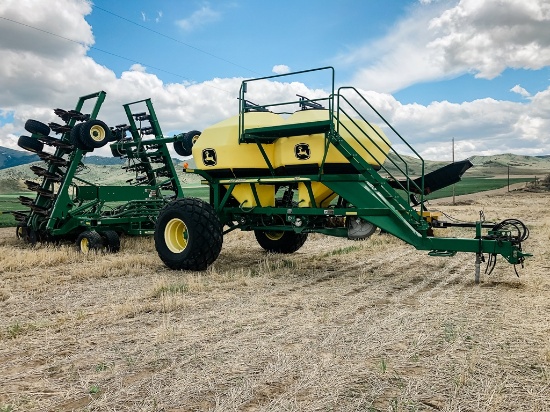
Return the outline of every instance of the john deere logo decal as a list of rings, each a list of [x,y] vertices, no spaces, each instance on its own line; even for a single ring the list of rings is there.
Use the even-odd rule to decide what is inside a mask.
[[[300,160],[306,160],[310,158],[311,153],[309,145],[305,143],[300,143],[295,145],[294,151],[295,153],[295,157]]]
[[[207,148],[202,150],[202,156],[203,164],[206,166],[215,166],[217,163],[217,157],[215,149],[211,148]]]

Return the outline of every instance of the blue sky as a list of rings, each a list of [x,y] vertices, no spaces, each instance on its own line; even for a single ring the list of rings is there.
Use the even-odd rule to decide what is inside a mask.
[[[550,154],[550,5],[547,0],[397,0],[375,1],[351,0],[281,0],[274,2],[247,0],[212,1],[140,0],[125,1],[85,0],[16,1],[4,0],[0,3],[0,91],[0,145],[14,148],[27,118],[56,122],[51,108],[64,105],[70,108],[79,96],[103,89],[109,93],[101,113],[105,121],[120,123],[121,103],[151,97],[166,134],[205,127],[235,113],[237,92],[242,79],[325,66],[335,66],[337,84],[359,87],[425,158],[450,160],[449,143],[454,137],[458,157],[508,152],[535,155]],[[303,85],[312,96],[329,85],[324,78]],[[267,95],[279,92],[275,85],[262,91]]]
[[[410,1],[367,2],[354,0],[332,1],[323,0],[309,1],[213,1],[209,2],[191,1],[146,1],[118,2],[95,0],[92,13],[85,19],[94,27],[95,47],[110,51],[114,50],[125,57],[166,70],[181,76],[175,76],[153,69],[147,70],[169,81],[187,81],[200,82],[216,77],[254,77],[270,75],[274,65],[285,64],[295,71],[334,64],[336,56],[388,30],[393,22],[416,2]],[[95,50],[91,50],[89,54],[97,61],[113,69],[119,74],[128,68],[128,62]],[[166,38],[147,29],[162,33]]]

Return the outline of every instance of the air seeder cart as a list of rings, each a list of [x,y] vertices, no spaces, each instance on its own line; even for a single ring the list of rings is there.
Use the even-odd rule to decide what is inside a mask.
[[[495,255],[500,255],[513,265],[522,264],[527,254],[522,251],[521,243],[527,238],[528,232],[524,224],[514,219],[495,224],[480,221],[459,225],[472,227],[476,233],[470,238],[435,237],[432,229],[451,227],[453,223],[441,221],[440,214],[428,211],[425,205],[426,194],[458,181],[471,164],[466,161],[426,174],[423,159],[401,136],[357,89],[350,87],[335,88],[333,67],[324,68],[242,81],[239,114],[203,130],[202,135],[194,143],[192,151],[197,167],[186,172],[199,174],[210,187],[210,202],[192,198],[176,199],[163,208],[156,222],[155,243],[160,258],[171,269],[204,270],[215,261],[221,250],[224,234],[237,229],[254,232],[260,246],[269,252],[293,253],[303,245],[310,232],[355,239],[367,238],[378,228],[434,256],[451,256],[459,252],[476,253],[476,282],[480,275],[480,264],[485,253],[490,256],[491,271]],[[290,101],[253,104],[246,96],[261,96],[261,87],[269,81],[292,80],[289,76],[316,75],[330,73],[332,88],[329,96],[309,99],[302,96]],[[421,168],[413,177],[405,157],[396,152],[395,147],[403,148],[420,162]],[[294,111],[286,118],[274,112],[288,112],[293,105]],[[397,143],[392,146],[387,134]]]
[[[129,123],[110,128],[96,117],[107,93],[101,92],[81,97],[74,110],[55,109],[55,113],[63,120],[64,124],[51,123],[47,125],[35,120],[27,120],[25,127],[32,136],[21,136],[18,145],[39,155],[45,166],[32,165],[31,169],[41,181],[25,181],[28,188],[38,194],[33,198],[21,196],[20,201],[29,210],[13,212],[18,221],[17,236],[29,242],[46,241],[75,240],[80,250],[100,249],[115,252],[120,248],[119,234],[140,235],[153,234],[155,220],[159,211],[170,199],[182,197],[183,193],[166,143],[183,141],[183,135],[167,138],[163,137],[153,106],[149,99],[123,105]],[[85,155],[109,143],[114,156],[127,158],[125,170],[135,174],[135,178],[127,180],[126,185],[110,186],[94,184],[85,179]],[[94,106],[90,114],[82,114],[82,109],[87,101]],[[134,107],[145,108],[144,112],[132,113]],[[52,146],[54,153],[44,151],[44,145]],[[62,136],[54,137],[49,135],[51,131]]]

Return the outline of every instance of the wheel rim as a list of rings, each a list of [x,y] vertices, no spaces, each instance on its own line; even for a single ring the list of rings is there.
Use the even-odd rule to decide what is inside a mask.
[[[198,139],[200,135],[194,135],[192,138],[192,144],[194,145]]]
[[[283,237],[284,233],[285,232],[281,231],[279,232],[265,232],[265,235],[269,240],[276,241],[280,240]]]
[[[179,253],[183,252],[186,248],[188,244],[189,240],[189,233],[186,224],[180,219],[175,218],[170,220],[166,226],[164,232],[164,237],[167,248],[173,253]]]
[[[88,253],[90,249],[89,240],[88,238],[82,238],[80,242],[80,248],[83,253],[86,254]]]
[[[95,125],[90,128],[90,136],[93,140],[97,142],[101,142],[105,139],[106,135],[104,128],[99,125]]]

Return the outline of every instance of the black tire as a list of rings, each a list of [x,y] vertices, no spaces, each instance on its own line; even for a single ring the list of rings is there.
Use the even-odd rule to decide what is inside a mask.
[[[183,141],[183,146],[189,154],[190,156],[192,153],[192,149],[196,141],[197,141],[201,134],[201,132],[196,130],[194,130],[186,133],[183,138],[182,143]]]
[[[103,240],[103,244],[107,252],[112,253],[116,253],[120,251],[120,240],[119,236],[116,231],[110,230],[108,230],[101,233],[101,236]]]
[[[37,153],[41,152],[43,150],[44,144],[35,138],[28,136],[21,136],[18,140],[18,146],[19,146],[24,149],[32,152]]]
[[[173,144],[174,149],[177,154],[184,157],[192,155],[191,154],[191,152],[188,152],[185,148],[182,141],[175,141]]]
[[[113,157],[120,157],[125,154],[125,152],[118,143],[115,143],[110,145],[111,152]]]
[[[358,217],[354,217],[348,216],[346,220],[346,226],[348,229],[348,239],[357,241],[361,240],[365,240],[371,237],[376,231],[378,229],[376,225],[372,224],[372,223]]]
[[[27,226],[25,223],[19,223],[16,227],[16,235],[17,239],[21,239],[23,240],[26,238]]]
[[[169,268],[179,270],[191,270],[200,271],[204,270],[217,259],[221,250],[223,241],[222,226],[214,210],[210,204],[200,199],[194,198],[183,198],[172,201],[161,210],[156,222],[154,236],[156,249],[160,258]]]
[[[38,242],[39,238],[39,237],[36,231],[33,229],[29,227],[28,226],[25,232],[25,236],[24,238],[26,242],[32,245],[34,245]]]
[[[49,126],[39,121],[38,121],[32,119],[28,119],[25,124],[25,128],[29,133],[33,134],[37,134],[41,135],[48,136],[51,130]]]
[[[96,252],[102,249],[103,243],[101,236],[95,231],[88,230],[83,232],[77,237],[76,242],[77,249],[84,254],[87,254],[94,251]]]
[[[111,130],[105,123],[100,120],[95,119],[82,123],[80,130],[79,142],[81,143],[82,147],[97,148],[103,147],[105,145],[111,140],[112,136]]]
[[[69,137],[69,141],[75,148],[79,147],[79,143],[81,130],[83,123],[77,123],[79,124],[75,124],[71,130]]]
[[[255,230],[254,232],[256,239],[261,247],[268,252],[289,254],[295,252],[301,248],[307,239],[308,235],[307,233],[299,233],[288,231],[282,231],[278,232],[274,231],[265,231]]]
[[[111,137],[109,141],[110,142],[115,142],[121,140],[125,137],[125,131],[120,129],[111,129]]]

